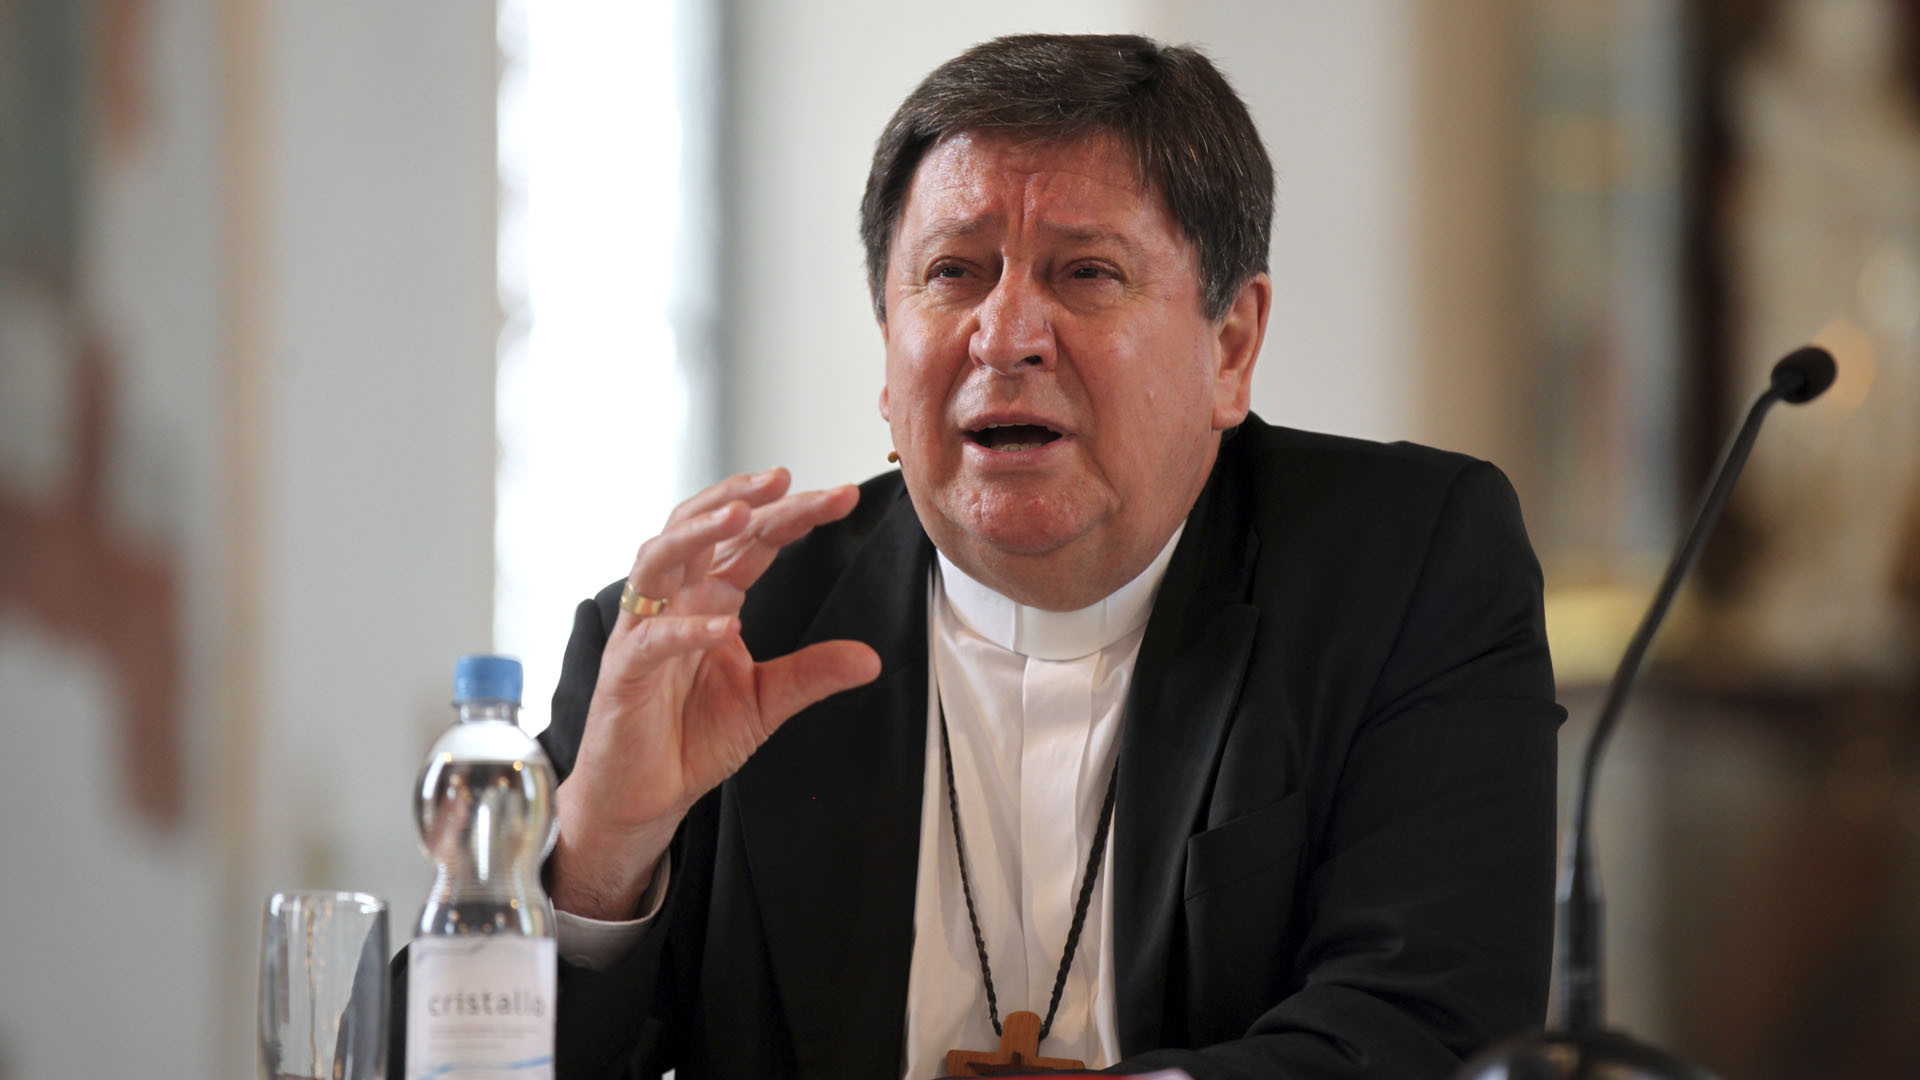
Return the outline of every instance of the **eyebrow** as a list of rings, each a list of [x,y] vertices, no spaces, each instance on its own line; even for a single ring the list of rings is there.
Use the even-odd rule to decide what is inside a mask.
[[[1131,255],[1141,252],[1140,245],[1123,232],[1098,226],[1074,226],[1049,224],[1042,226],[1043,231],[1071,241],[1088,244],[1109,244],[1117,247]]]
[[[917,254],[952,240],[970,238],[989,229],[995,222],[996,214],[949,217],[936,221],[921,236],[909,252]],[[1040,226],[1040,230],[1051,237],[1084,244],[1108,244],[1119,248],[1129,255],[1139,255],[1142,247],[1124,232],[1095,225],[1081,226],[1046,223]]]
[[[923,233],[914,247],[915,252],[942,245],[946,241],[967,238],[986,230],[993,219],[991,215],[970,215],[953,217],[938,220]]]

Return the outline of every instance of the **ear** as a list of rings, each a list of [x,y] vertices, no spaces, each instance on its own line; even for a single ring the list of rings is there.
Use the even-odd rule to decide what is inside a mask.
[[[1216,366],[1214,371],[1213,430],[1225,430],[1242,423],[1250,409],[1251,379],[1271,310],[1272,284],[1269,275],[1262,273],[1256,275],[1242,286],[1229,309],[1215,327],[1216,345]]]
[[[883,420],[890,423],[888,393],[883,372],[883,383],[879,394],[878,405],[879,412]],[[883,350],[890,342],[889,325],[884,315],[876,314],[876,324],[882,338]]]

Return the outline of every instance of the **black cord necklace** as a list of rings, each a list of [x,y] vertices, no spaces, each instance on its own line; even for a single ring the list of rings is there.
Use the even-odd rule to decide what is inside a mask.
[[[1095,880],[1103,857],[1106,838],[1114,809],[1118,762],[1117,756],[1110,775],[1099,820],[1092,843],[1068,936],[1056,977],[1047,1014],[1039,1029],[1038,1040],[1044,1040],[1050,1031],[1075,954]],[[975,942],[987,997],[990,1019],[996,1036],[1003,1033],[991,971],[971,892],[957,799],[949,735],[942,702],[940,709],[942,747],[947,790],[963,893]]]

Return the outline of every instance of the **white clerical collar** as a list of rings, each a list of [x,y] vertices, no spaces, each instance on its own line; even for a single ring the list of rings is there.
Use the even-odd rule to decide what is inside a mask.
[[[1071,612],[1052,612],[1017,603],[970,577],[941,553],[936,552],[941,582],[948,604],[968,628],[998,646],[1026,656],[1044,660],[1069,660],[1091,655],[1144,626],[1151,611],[1153,598],[1184,528],[1183,522],[1151,563],[1139,575],[1099,602]]]

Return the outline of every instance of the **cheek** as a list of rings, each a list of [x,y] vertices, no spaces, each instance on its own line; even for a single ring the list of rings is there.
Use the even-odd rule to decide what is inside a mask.
[[[1127,354],[1122,362],[1083,367],[1077,374],[1102,419],[1102,427],[1161,437],[1195,424],[1210,423],[1213,383],[1210,367],[1184,340]]]
[[[910,424],[923,423],[942,409],[956,374],[953,352],[923,327],[916,330],[896,330],[890,339],[887,351],[883,401],[893,420]]]
[[[1188,343],[1181,341],[1173,349],[1150,356],[1136,357],[1138,364],[1111,367],[1088,379],[1086,389],[1100,417],[1100,458],[1116,475],[1112,478],[1122,483],[1129,477],[1137,488],[1158,485],[1162,477],[1184,474],[1213,432],[1212,380],[1205,362],[1178,348]],[[1169,356],[1181,367],[1174,371],[1167,366]]]
[[[890,338],[887,346],[884,365],[884,379],[881,394],[882,407],[891,420],[897,421],[910,411],[919,395],[916,382],[919,371],[909,336],[896,332]]]
[[[884,415],[897,447],[904,451],[907,445],[916,442],[924,443],[933,438],[936,431],[939,405],[937,399],[930,395],[928,386],[921,380],[920,373],[907,366],[890,367],[888,381],[883,391]]]

